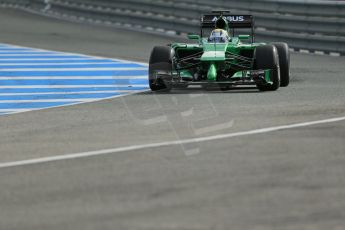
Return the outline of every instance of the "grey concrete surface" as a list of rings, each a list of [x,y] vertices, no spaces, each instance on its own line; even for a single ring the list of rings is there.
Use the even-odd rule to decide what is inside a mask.
[[[28,166],[0,169],[0,229],[195,229],[243,229],[272,230],[281,229],[340,230],[345,229],[345,121],[308,127],[181,146],[158,148]],[[169,94],[155,94],[150,92],[93,103],[6,116],[0,116],[0,162],[5,162],[79,152],[234,132],[341,116],[345,116],[345,58],[299,54],[292,54],[292,81],[290,86],[274,92],[261,93],[254,89],[221,92],[216,90],[204,91],[199,89],[175,90]],[[0,42],[28,46],[103,56],[146,61],[153,45],[172,42],[164,38],[122,30],[69,23],[4,9],[0,13]],[[198,149],[199,153],[190,155],[189,150]]]
[[[0,9],[1,13],[0,18],[1,38],[1,42],[6,43],[14,43],[26,46],[70,52],[80,52],[91,55],[109,57],[114,57],[142,61],[146,61],[149,54],[152,48],[157,42],[161,45],[169,44],[172,41],[166,38],[161,38],[157,40],[155,35],[143,35],[137,32],[132,32],[124,30],[110,28],[68,23],[54,19],[44,17],[37,15],[32,15],[26,12],[20,12],[10,9]],[[28,17],[31,20],[27,21]]]

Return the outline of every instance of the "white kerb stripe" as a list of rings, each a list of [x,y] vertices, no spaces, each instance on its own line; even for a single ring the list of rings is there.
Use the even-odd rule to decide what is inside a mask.
[[[25,53],[19,54],[0,54],[0,57],[6,57],[19,56],[23,57],[22,56],[28,57],[33,56],[59,56],[63,57],[80,56],[78,55],[72,55],[68,53],[59,53],[47,51],[42,51],[46,53],[29,54]],[[35,52],[43,52],[41,51],[32,51]]]
[[[217,140],[226,139],[235,137],[252,135],[272,132],[280,130],[284,130],[309,126],[328,123],[337,122],[345,120],[345,117],[338,117],[329,119],[315,121],[299,123],[287,125],[270,127],[268,128],[256,129],[247,131],[217,135],[205,137],[187,139],[148,144],[128,146],[123,147],[86,152],[76,153],[39,158],[36,158],[27,160],[8,162],[0,163],[0,168],[5,168],[43,163],[65,160],[72,159],[82,158],[101,155],[117,153],[152,148],[170,146],[202,142]]]
[[[115,88],[123,88],[140,87],[147,88],[148,86],[149,85],[141,84],[135,84],[127,85],[129,84],[117,85],[74,85],[19,85],[11,86],[1,85],[0,83],[0,89],[19,89],[23,88],[28,89],[28,88],[32,89],[36,89],[48,88],[46,89],[55,88],[98,88],[102,88],[106,87]]]
[[[0,98],[0,104],[15,103],[15,104],[30,103],[47,103],[64,102],[73,102],[86,101],[90,101],[99,100],[99,98],[81,98],[65,99],[61,98],[63,99],[42,99],[28,100],[24,99],[12,100],[1,100]]]
[[[0,93],[0,97],[3,96],[24,96],[41,95],[77,95],[82,94],[105,94],[114,93],[112,94],[119,93],[126,93],[133,92],[133,90],[123,89],[118,89],[118,90],[100,91],[82,91],[68,92],[64,91],[58,92],[43,92],[25,93]]]
[[[147,67],[115,67],[111,68],[27,68],[17,69],[19,68],[1,69],[0,67],[0,71],[22,72],[31,71],[33,72],[48,71],[60,72],[71,71],[122,71],[141,70],[147,70]]]
[[[136,79],[148,79],[148,77],[146,76],[100,76],[96,77],[82,76],[65,76],[61,77],[57,76],[53,76],[33,77],[27,77],[23,76],[19,77],[13,76],[15,77],[1,77],[0,75],[0,80],[49,80],[53,79],[66,80],[102,80],[121,79],[129,79],[127,80]]]
[[[48,66],[54,66],[67,65],[65,66],[72,65],[86,65],[84,66],[91,65],[105,65],[103,64],[112,65],[117,64],[119,63],[109,61],[107,62],[71,62],[73,63],[69,62],[65,61],[67,62],[51,63],[0,63],[0,69],[2,65],[3,66],[14,66],[12,67],[19,66],[43,66],[41,67]]]
[[[17,50],[13,49],[5,50],[0,49],[0,53],[1,57],[3,55],[20,55],[29,53],[33,53],[33,54],[35,55],[40,54],[48,54],[48,53],[52,55],[53,54],[55,54],[55,52],[46,51],[34,50]],[[36,53],[38,54],[34,54],[34,53]]]
[[[2,61],[48,61],[52,60],[56,61],[60,61],[77,60],[79,61],[84,60],[94,60],[96,59],[86,58],[88,57],[72,58],[67,58],[69,59],[63,58],[57,58],[53,57],[55,58],[8,58],[0,59],[0,63]]]

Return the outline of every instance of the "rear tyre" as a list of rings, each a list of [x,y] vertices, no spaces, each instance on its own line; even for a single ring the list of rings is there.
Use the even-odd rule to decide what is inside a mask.
[[[257,86],[260,91],[273,91],[278,89],[280,85],[280,80],[279,63],[278,52],[275,46],[271,45],[265,45],[261,46],[258,46],[255,50],[255,68],[259,70],[270,69],[271,69],[270,80],[271,80],[273,84],[269,84],[257,83]]]
[[[172,69],[172,51],[170,47],[166,46],[157,46],[155,47],[154,47],[151,53],[149,63],[149,85],[151,90],[154,91],[170,91],[171,89],[171,83],[168,79],[157,78],[156,74],[158,71],[165,72],[168,74],[171,73]]]
[[[276,48],[278,52],[279,59],[280,75],[280,85],[281,87],[285,87],[289,85],[290,79],[290,56],[289,47],[287,43],[281,43],[283,42],[279,43],[272,43]]]

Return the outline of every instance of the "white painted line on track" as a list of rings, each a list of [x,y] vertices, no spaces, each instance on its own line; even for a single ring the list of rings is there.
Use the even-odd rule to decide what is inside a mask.
[[[82,158],[94,156],[104,155],[145,149],[178,145],[184,144],[197,143],[216,140],[226,139],[243,136],[274,132],[275,131],[297,128],[329,123],[337,122],[345,120],[345,116],[343,117],[339,117],[321,120],[279,126],[257,129],[246,131],[231,133],[217,135],[204,137],[195,138],[180,140],[170,141],[140,145],[136,145],[93,151],[76,153],[52,156],[18,161],[0,163],[0,168],[6,168],[29,165],[33,165],[42,163],[46,163],[65,160]]]
[[[29,109],[15,109],[17,110],[9,109],[0,109],[0,112],[20,112],[18,111],[22,112],[26,112],[31,110]]]

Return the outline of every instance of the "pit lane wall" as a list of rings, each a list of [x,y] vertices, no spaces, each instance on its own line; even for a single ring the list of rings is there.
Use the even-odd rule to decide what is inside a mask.
[[[229,9],[235,14],[254,14],[257,41],[286,41],[293,49],[330,54],[345,55],[345,1],[318,1],[282,0],[278,1],[266,0],[243,0],[239,1],[231,0],[177,0],[171,1],[155,0],[39,0],[0,0],[0,6],[19,8],[65,19],[122,27],[154,33],[162,33],[173,36],[184,36],[188,33],[199,33],[200,15],[216,9]]]

